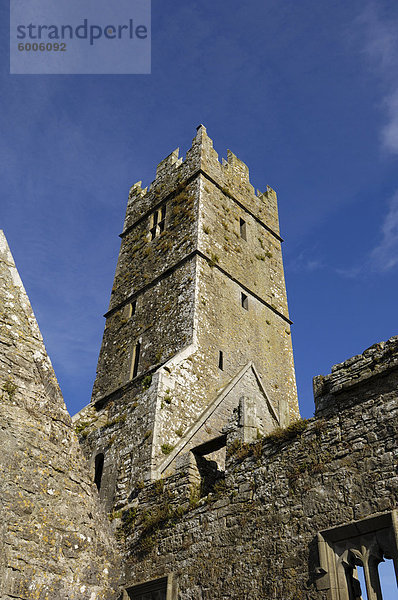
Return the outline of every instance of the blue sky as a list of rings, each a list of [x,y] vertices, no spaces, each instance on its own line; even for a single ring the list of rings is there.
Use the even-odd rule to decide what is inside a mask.
[[[229,148],[249,165],[253,185],[263,191],[268,183],[278,192],[288,294],[301,410],[305,418],[313,414],[312,376],[329,372],[332,365],[398,333],[396,325],[398,250],[398,2],[287,0],[220,1],[154,0],[152,4],[152,75],[33,76],[9,75],[8,6],[1,4],[0,168],[2,185],[1,222],[33,306],[66,401],[72,414],[89,401],[116,262],[129,187],[139,179],[146,185],[153,180],[156,164],[178,146],[185,155],[199,123],[204,123],[221,157]]]

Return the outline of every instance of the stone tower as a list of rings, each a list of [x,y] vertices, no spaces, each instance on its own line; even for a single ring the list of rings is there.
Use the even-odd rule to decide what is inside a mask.
[[[117,267],[98,365],[91,404],[77,416],[77,426],[92,464],[109,505],[122,505],[132,484],[142,479],[155,479],[171,472],[187,452],[200,448],[203,453],[220,452],[225,438],[224,431],[235,410],[239,412],[243,441],[251,441],[279,425],[283,427],[299,417],[286,293],[279,230],[276,194],[269,186],[264,193],[255,192],[250,182],[248,167],[229,151],[227,161],[220,162],[205,128],[201,125],[185,160],[178,158],[178,148],[159,164],[155,178],[148,190],[136,182],[130,192]]]

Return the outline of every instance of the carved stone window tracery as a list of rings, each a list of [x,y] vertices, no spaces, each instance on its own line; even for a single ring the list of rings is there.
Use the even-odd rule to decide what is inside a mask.
[[[386,513],[318,533],[318,545],[320,566],[317,570],[317,590],[329,590],[329,599],[334,600],[363,600],[365,592],[361,587],[358,575],[358,568],[363,568],[367,596],[368,600],[390,600],[383,598],[378,568],[380,563],[387,559],[393,560],[398,583],[398,538],[397,515],[395,511],[391,513]]]

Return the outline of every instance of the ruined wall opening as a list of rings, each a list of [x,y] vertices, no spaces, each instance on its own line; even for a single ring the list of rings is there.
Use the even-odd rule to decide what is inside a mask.
[[[378,569],[380,582],[381,586],[382,597],[386,599],[393,598],[397,591],[398,582],[397,579],[397,573],[395,572],[394,563],[392,559],[386,559],[381,562]]]
[[[95,460],[95,471],[94,482],[98,490],[99,491],[100,491],[103,472],[104,464],[104,453],[100,453],[96,455]]]
[[[130,600],[168,600],[168,596],[167,592],[168,584],[167,577],[151,581],[135,586],[131,587],[126,590],[127,594],[127,598]]]
[[[350,600],[375,600],[388,600],[394,597],[397,591],[397,583],[394,568],[393,560],[387,558],[371,556],[369,563],[364,565],[361,559],[357,556],[352,555],[351,559],[352,565],[346,565],[346,573],[348,593]]]
[[[204,497],[222,487],[225,477],[226,441],[226,436],[220,436],[200,445],[192,450],[201,479],[200,492],[200,496]]]

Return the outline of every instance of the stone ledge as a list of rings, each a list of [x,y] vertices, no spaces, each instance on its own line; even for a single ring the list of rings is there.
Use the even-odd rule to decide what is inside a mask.
[[[394,336],[385,342],[381,342],[373,345],[361,354],[348,359],[342,363],[333,366],[330,374],[325,376],[321,375],[314,377],[313,381],[314,397],[317,413],[324,408],[330,401],[332,396],[350,388],[352,388],[365,381],[387,371],[398,367],[398,336]]]

